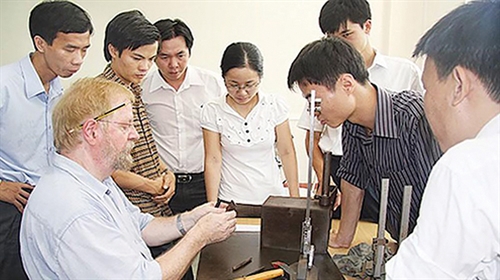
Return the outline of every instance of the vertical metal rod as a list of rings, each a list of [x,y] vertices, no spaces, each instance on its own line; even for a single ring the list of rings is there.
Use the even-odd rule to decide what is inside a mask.
[[[399,243],[400,243],[406,238],[408,234],[409,222],[409,217],[411,204],[412,190],[412,186],[408,185],[404,187],[404,189],[402,207],[401,224],[400,228]]]
[[[380,206],[380,211],[376,242],[375,243],[376,249],[375,253],[374,276],[375,279],[381,279],[383,272],[384,255],[385,247],[385,229],[386,221],[387,205],[389,185],[389,179],[385,178],[382,181],[381,191]]]
[[[330,183],[331,161],[331,152],[325,152],[323,156],[323,160],[324,164],[323,169],[323,173],[321,187],[322,188],[320,201],[319,202],[320,206],[326,207],[325,206],[330,206],[330,196],[329,198],[330,190]]]
[[[316,94],[315,90],[311,90],[310,97],[310,122],[309,127],[310,131],[309,136],[309,158],[308,173],[307,196],[306,214],[306,218],[310,218],[310,201],[312,186],[312,180],[313,162],[314,140],[314,135],[315,113],[315,106]]]
[[[308,260],[311,264],[313,260],[309,259],[314,257],[314,252],[311,252],[311,248],[312,246],[311,242],[312,228],[311,224],[310,211],[312,183],[312,173],[314,141],[315,100],[316,98],[315,94],[316,94],[315,90],[312,90],[310,96],[310,122],[309,149],[308,183],[307,186],[306,213],[304,221],[302,225],[301,255],[299,259],[297,271],[298,272],[297,279],[301,280],[305,280],[307,278]]]

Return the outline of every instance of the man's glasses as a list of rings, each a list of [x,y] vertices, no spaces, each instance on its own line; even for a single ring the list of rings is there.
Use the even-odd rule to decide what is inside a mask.
[[[119,109],[126,106],[129,103],[123,103],[119,105],[97,116],[92,119],[97,122],[99,121],[102,121],[102,119],[110,115]],[[80,129],[82,129],[84,124],[82,123],[77,127],[69,130],[68,133],[70,134]],[[133,124],[125,123],[121,123],[124,124],[129,125],[129,127]],[[105,122],[109,122],[113,123],[114,122],[108,121]]]
[[[100,119],[102,120],[98,120],[98,122],[103,122],[118,125],[122,131],[122,132],[126,133],[130,131],[130,130],[133,126],[134,125],[133,122],[125,122],[111,121]]]
[[[227,84],[226,82],[226,86],[229,92],[238,92],[239,90],[243,90],[247,92],[250,92],[254,90],[260,83],[261,82],[254,82],[256,83],[243,85],[241,86],[237,84]]]

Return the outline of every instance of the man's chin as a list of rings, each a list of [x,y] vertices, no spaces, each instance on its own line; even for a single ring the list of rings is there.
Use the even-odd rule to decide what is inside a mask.
[[[116,170],[129,171],[133,165],[133,159],[129,152],[125,156],[118,158],[115,164],[115,168]]]

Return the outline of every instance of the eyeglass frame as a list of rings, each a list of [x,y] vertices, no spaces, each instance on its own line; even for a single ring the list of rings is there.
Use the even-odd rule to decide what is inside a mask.
[[[254,90],[258,86],[260,85],[261,81],[258,81],[250,85],[248,84],[241,86],[239,84],[235,85],[228,84],[227,80],[226,82],[225,80],[225,85],[229,92],[238,92],[239,90],[243,90],[247,92]]]
[[[119,109],[126,106],[130,102],[124,102],[126,103],[122,103],[103,113],[93,118],[92,119],[97,122],[102,121],[102,119],[110,115]],[[82,129],[84,125],[84,123],[81,123],[80,125],[75,128],[68,130],[69,135],[77,130]],[[126,124],[129,125],[130,128],[130,125],[134,125],[132,123],[128,123]],[[115,122],[109,121],[103,121],[106,122],[113,123]],[[126,123],[121,123],[124,124]]]
[[[124,133],[127,133],[134,125],[134,123],[132,122],[126,122],[112,121],[100,119],[101,120],[97,120],[97,122],[102,122],[114,124],[120,125],[125,127],[122,128]]]

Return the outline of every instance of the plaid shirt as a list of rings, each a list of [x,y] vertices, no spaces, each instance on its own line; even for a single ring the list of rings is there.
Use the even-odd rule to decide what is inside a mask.
[[[135,142],[135,145],[131,152],[134,162],[130,171],[134,173],[149,179],[154,180],[161,176],[160,161],[156,145],[154,141],[150,124],[146,113],[144,104],[141,97],[142,89],[140,85],[136,84],[127,85],[111,68],[109,63],[100,77],[116,82],[125,86],[134,94],[135,98],[133,105],[133,118],[134,126],[140,138]],[[149,213],[156,217],[161,216],[170,216],[173,214],[167,204],[158,204],[152,200],[153,195],[138,190],[122,189],[131,202],[140,208],[142,212]]]

